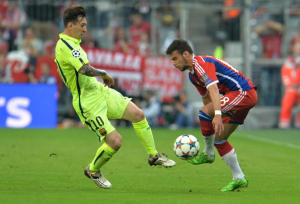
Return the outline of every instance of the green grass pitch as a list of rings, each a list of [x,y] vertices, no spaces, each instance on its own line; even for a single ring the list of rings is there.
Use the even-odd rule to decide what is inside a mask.
[[[118,129],[123,138],[123,146],[105,166],[102,170],[107,179],[112,183],[112,189],[100,189],[90,180],[83,175],[83,170],[92,159],[100,144],[94,134],[86,129],[49,130],[45,129],[0,129],[0,203],[6,204],[13,203],[21,204],[26,203],[49,204],[58,203],[100,203],[104,204],[123,203],[149,203],[153,204],[168,203],[187,204],[191,203],[224,204],[288,203],[300,203],[300,130],[238,130],[228,139],[236,150],[241,167],[249,180],[249,187],[234,192],[224,193],[218,191],[232,180],[232,176],[228,167],[214,150],[217,156],[214,163],[195,166],[177,158],[173,152],[173,143],[177,136],[184,134],[194,134],[200,142],[202,151],[204,146],[200,129],[191,129],[171,130],[165,129],[153,129],[157,149],[167,154],[170,158],[175,160],[177,164],[174,168],[168,169],[161,167],[150,167],[147,162],[147,155],[141,143],[131,127]]]

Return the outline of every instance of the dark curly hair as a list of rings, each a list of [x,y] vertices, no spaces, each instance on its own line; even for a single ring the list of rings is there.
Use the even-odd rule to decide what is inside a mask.
[[[63,20],[65,29],[70,21],[71,22],[74,24],[76,24],[81,16],[83,19],[86,15],[85,9],[80,5],[74,5],[64,10],[63,15]]]
[[[178,51],[178,53],[182,55],[185,51],[189,52],[191,54],[195,53],[193,51],[193,50],[190,45],[186,40],[180,39],[175,39],[169,46],[166,52],[167,55],[170,55],[172,52],[177,51]]]

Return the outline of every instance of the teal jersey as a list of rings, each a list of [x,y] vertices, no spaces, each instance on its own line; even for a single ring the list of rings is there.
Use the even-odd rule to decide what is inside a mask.
[[[67,87],[71,90],[73,98],[73,106],[76,111],[81,118],[86,118],[88,114],[87,113],[103,100],[103,93],[107,88],[94,77],[87,76],[82,74],[78,72],[81,67],[85,64],[89,64],[87,57],[87,55],[80,45],[81,40],[76,39],[62,33],[58,36],[60,37],[56,45],[55,52],[55,61],[57,65],[59,73],[63,81]]]

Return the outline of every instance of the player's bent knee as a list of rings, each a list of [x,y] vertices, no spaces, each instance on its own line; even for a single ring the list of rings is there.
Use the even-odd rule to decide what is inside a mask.
[[[144,112],[140,109],[136,109],[133,113],[132,115],[133,121],[131,122],[139,122],[145,118]]]
[[[120,149],[120,148],[122,144],[122,139],[121,135],[117,132],[113,133],[112,135],[108,135],[105,139],[105,141],[107,144],[109,146],[116,151],[119,149]]]

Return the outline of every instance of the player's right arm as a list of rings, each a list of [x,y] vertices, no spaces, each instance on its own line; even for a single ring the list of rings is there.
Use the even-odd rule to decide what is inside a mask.
[[[208,89],[210,98],[212,102],[215,113],[215,115],[212,122],[213,126],[215,130],[216,135],[220,135],[223,133],[224,129],[222,118],[222,115],[220,114],[216,114],[216,111],[221,111],[220,97],[219,90],[216,84],[213,84],[208,87]]]
[[[110,87],[110,86],[114,85],[114,80],[106,71],[97,69],[89,65],[85,64],[77,71],[80,73],[84,75],[92,77],[96,76],[100,76],[102,78],[105,85],[106,86]]]

